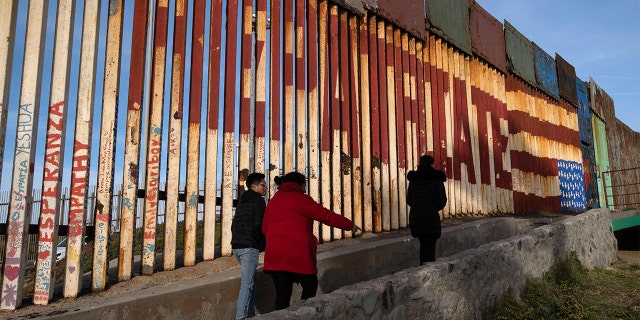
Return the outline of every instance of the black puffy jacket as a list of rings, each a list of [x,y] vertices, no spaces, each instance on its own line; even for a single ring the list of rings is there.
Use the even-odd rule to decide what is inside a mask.
[[[236,209],[231,228],[232,234],[231,244],[233,249],[251,248],[255,248],[260,251],[264,251],[266,242],[262,230],[262,223],[266,205],[263,196],[252,190],[247,190],[242,195]]]
[[[444,208],[447,202],[447,198],[444,183],[446,179],[444,172],[434,169],[429,166],[419,166],[417,171],[409,171],[407,175],[407,179],[409,183],[407,194],[407,203],[410,207],[409,225],[412,236],[417,237],[421,235],[427,234],[440,237],[441,233],[441,228],[440,217],[438,212]]]

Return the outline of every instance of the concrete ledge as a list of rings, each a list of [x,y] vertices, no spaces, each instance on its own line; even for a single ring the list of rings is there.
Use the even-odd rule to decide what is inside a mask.
[[[231,319],[235,313],[240,274],[239,268],[193,280],[187,280],[124,294],[118,297],[110,297],[100,301],[99,305],[51,305],[50,312],[30,315],[50,319],[123,319],[136,318],[183,319]],[[397,277],[391,274],[397,272],[402,277],[416,277],[410,272],[415,272],[418,262],[418,241],[414,239],[405,230],[375,235],[366,235],[362,238],[343,240],[321,245],[318,256],[319,276],[319,297],[320,301],[336,299],[331,292],[337,292],[352,284],[376,287],[380,279]],[[510,217],[484,218],[460,225],[443,228],[443,236],[438,243],[437,257],[455,255],[460,259],[470,254],[474,249],[491,242],[516,236],[517,232],[527,229],[532,223]],[[270,276],[260,273],[257,284],[258,296],[258,307],[265,316],[280,318],[280,312],[264,314],[272,310],[274,303],[274,292]],[[292,300],[299,304],[299,289],[295,290]],[[431,275],[433,264],[428,267],[418,267],[417,269],[427,268],[425,273]],[[442,261],[454,258],[442,258],[434,265],[442,265]],[[286,312],[284,318],[298,318]],[[426,279],[426,275],[419,276]],[[442,267],[446,270],[450,267]]]
[[[467,250],[418,267],[411,268],[389,275],[341,288],[331,293],[313,298],[287,309],[262,315],[260,319],[333,319],[337,318],[360,319],[480,319],[482,310],[493,305],[506,293],[521,293],[527,278],[538,278],[559,262],[565,260],[573,251],[584,265],[590,268],[607,266],[617,261],[617,243],[611,227],[608,209],[596,209],[549,225],[545,225],[515,236]]]

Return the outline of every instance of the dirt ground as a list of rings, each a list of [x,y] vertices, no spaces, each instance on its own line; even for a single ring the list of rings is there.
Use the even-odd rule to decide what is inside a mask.
[[[15,311],[9,312],[0,312],[0,319],[13,318],[37,318],[40,313],[50,313],[52,308],[63,310],[70,308],[77,304],[90,304],[110,297],[124,294],[130,292],[183,280],[194,279],[240,267],[234,257],[219,257],[212,261],[201,261],[194,266],[182,267],[172,271],[161,271],[149,276],[138,275],[127,281],[115,284],[103,292],[94,294],[90,293],[90,288],[85,286],[81,295],[74,299],[66,299],[62,297],[60,292],[56,293],[52,302],[47,306],[33,305],[28,297],[23,300],[22,307]],[[364,234],[352,239],[340,240],[325,244],[319,246],[318,252],[331,250],[337,247],[346,246],[354,242],[378,240],[387,237],[396,237],[408,234],[408,229],[399,231],[376,234]],[[640,264],[640,251],[637,247],[630,250],[618,250],[619,259],[629,264]],[[466,218],[447,219],[443,221],[443,228],[468,222],[480,218],[472,217],[464,217]],[[544,215],[537,218],[556,220],[564,218],[559,215]],[[262,254],[260,260],[262,263]]]

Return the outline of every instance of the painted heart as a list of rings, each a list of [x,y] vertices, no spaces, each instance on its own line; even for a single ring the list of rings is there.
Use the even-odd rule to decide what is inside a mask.
[[[76,268],[74,266],[70,266],[68,269],[71,274],[73,274],[75,272]]]
[[[19,267],[15,266],[6,266],[5,269],[5,276],[11,281],[15,280],[18,276],[20,271]]]
[[[41,260],[43,260],[49,257],[50,256],[50,252],[46,250],[44,251],[42,251],[38,252],[38,258]]]

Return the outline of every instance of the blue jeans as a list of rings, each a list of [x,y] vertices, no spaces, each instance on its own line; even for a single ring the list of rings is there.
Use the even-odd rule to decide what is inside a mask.
[[[232,252],[240,264],[241,270],[241,283],[237,303],[236,319],[244,319],[248,316],[254,315],[255,313],[256,292],[255,288],[256,278],[256,269],[258,264],[259,254],[259,250],[254,248],[244,248],[240,249],[233,249]]]

